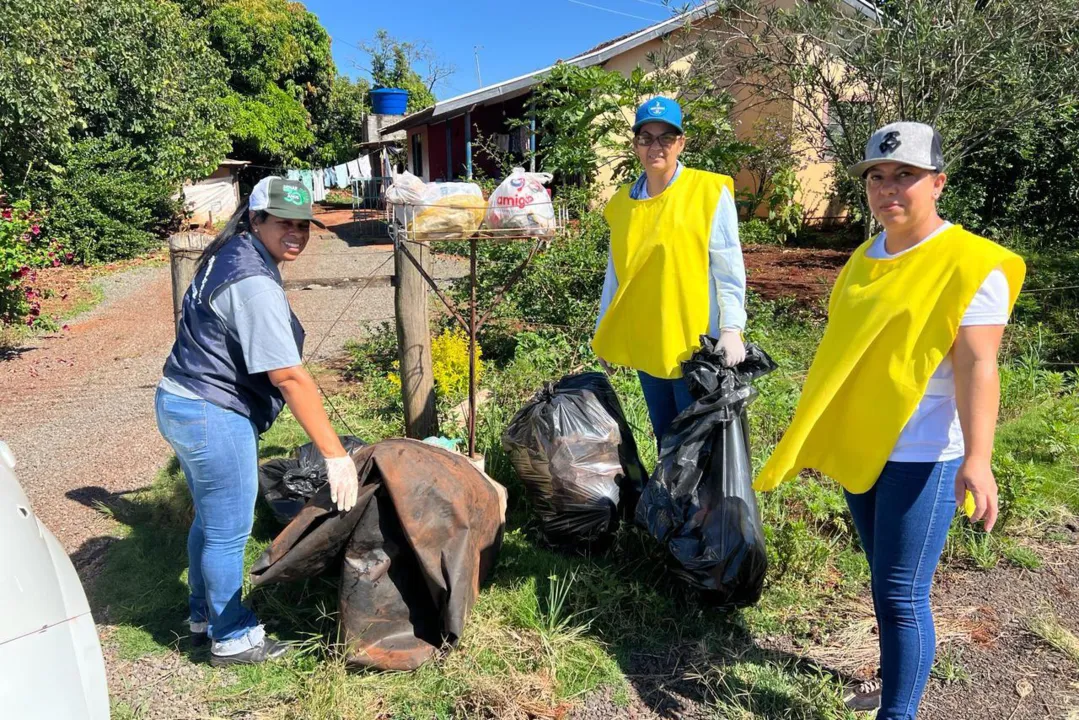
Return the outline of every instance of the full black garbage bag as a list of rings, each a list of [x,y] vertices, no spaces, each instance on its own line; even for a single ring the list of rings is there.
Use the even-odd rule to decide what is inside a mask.
[[[629,518],[634,510],[647,474],[639,458],[637,446],[613,388],[604,373],[590,372],[565,377],[555,384],[549,384],[532,398],[513,418],[503,434],[502,444],[526,488],[532,504],[539,516],[546,540],[555,545],[586,545],[608,539],[618,526],[620,512]]]
[[[473,466],[465,456],[414,440],[390,439],[359,450],[351,456],[357,465],[360,485],[357,503],[348,513],[337,512],[329,498],[329,487],[323,486],[250,569],[254,585],[297,580],[341,569],[338,601],[340,636],[346,647],[346,660],[349,666],[411,671],[459,640],[483,582],[496,563],[505,521],[505,490]]]
[[[283,524],[288,524],[327,481],[324,459],[312,442],[297,448],[294,458],[281,458],[270,460],[262,464],[259,469],[259,484],[262,497],[270,507],[276,519]],[[353,455],[367,444],[353,436],[341,436],[340,439],[347,453]]]
[[[748,343],[746,360],[734,368],[724,368],[716,339],[701,337],[702,349],[683,365],[684,376],[695,402],[675,419],[662,441],[657,466],[645,487],[636,510],[636,522],[667,547],[673,558],[673,570],[692,586],[704,591],[708,600],[720,606],[743,607],[759,601],[767,566],[763,529],[752,483],[747,406],[758,396],[750,381],[777,369],[771,358],[761,348]]]

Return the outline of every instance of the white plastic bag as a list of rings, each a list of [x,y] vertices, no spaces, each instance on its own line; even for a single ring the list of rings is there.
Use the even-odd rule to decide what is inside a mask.
[[[440,240],[466,238],[477,232],[483,220],[486,206],[482,191],[478,185],[472,183],[444,182],[427,183],[421,203],[414,211],[411,230],[417,240]]]
[[[539,237],[548,237],[554,234],[556,223],[555,211],[549,192],[544,186],[551,181],[553,175],[546,173],[530,173],[518,167],[504,180],[492,194],[488,202],[486,218],[487,227],[498,230],[510,229],[519,230],[524,234]]]
[[[393,185],[386,192],[386,200],[394,205],[394,216],[396,224],[406,229],[410,237],[422,241],[469,237],[478,230],[484,216],[486,202],[478,185],[471,183],[426,183],[411,173],[405,172],[395,178]]]
[[[399,175],[395,176],[391,185],[386,191],[386,200],[391,203],[398,204],[417,204],[422,203],[427,184],[421,179],[406,171]]]

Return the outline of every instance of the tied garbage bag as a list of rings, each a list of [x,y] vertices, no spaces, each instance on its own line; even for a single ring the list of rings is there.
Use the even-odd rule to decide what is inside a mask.
[[[645,487],[636,510],[636,521],[668,549],[675,561],[674,572],[704,593],[716,605],[744,608],[760,599],[767,565],[763,530],[752,484],[747,407],[758,395],[751,382],[777,368],[771,358],[754,344],[747,344],[747,360],[734,368],[724,368],[716,339],[701,337],[702,349],[683,365],[683,373],[695,402],[677,417],[662,440],[656,469]]]
[[[283,524],[289,523],[328,480],[323,456],[311,442],[298,448],[293,458],[280,458],[267,461],[259,467],[258,477],[261,495],[270,507],[276,519]],[[346,451],[352,456],[367,444],[353,436],[341,436],[340,440]]]
[[[482,583],[494,565],[504,529],[504,489],[473,466],[465,456],[414,440],[392,439],[361,449],[354,456],[361,485],[356,505],[347,513],[336,512],[325,485],[273,542],[250,570],[255,586],[307,578],[339,568],[341,576],[338,600],[340,634],[349,666],[396,670],[413,670],[460,638]]]
[[[646,475],[632,434],[613,388],[604,373],[590,372],[566,377],[542,390],[514,416],[503,435],[502,445],[527,489],[530,499],[540,518],[545,538],[554,545],[583,545],[606,540],[617,529],[620,511],[628,516],[636,505]]]

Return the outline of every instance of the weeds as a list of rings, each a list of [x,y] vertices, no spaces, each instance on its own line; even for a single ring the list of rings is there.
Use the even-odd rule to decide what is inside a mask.
[[[938,656],[931,672],[932,677],[946,684],[970,684],[971,676],[962,663],[962,650],[957,646],[949,646],[942,652],[938,650]]]
[[[1052,612],[1048,610],[1042,610],[1026,619],[1025,623],[1027,630],[1061,653],[1079,668],[1079,640],[1074,633],[1062,625]]]

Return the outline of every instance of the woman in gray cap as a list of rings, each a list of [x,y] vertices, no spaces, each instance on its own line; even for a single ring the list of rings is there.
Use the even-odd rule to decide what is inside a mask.
[[[849,692],[847,706],[861,711],[879,707],[878,720],[914,720],[935,658],[935,633],[929,598],[931,585],[957,506],[990,531],[998,514],[997,486],[990,466],[1000,391],[996,357],[1002,335],[1025,275],[1025,264],[1017,255],[940,218],[936,204],[946,184],[941,138],[930,125],[901,121],[876,130],[868,142],[863,160],[849,168],[851,176],[863,179],[869,208],[885,230],[856,250],[836,281],[829,303],[829,323],[806,381],[793,421],[755,482],[756,489],[769,489],[811,467],[840,482],[870,566],[872,595],[879,629],[880,677]]]
[[[310,192],[300,183],[270,176],[259,182],[245,202],[202,254],[193,280],[184,297],[176,340],[165,365],[154,403],[159,430],[175,451],[192,497],[195,513],[188,537],[190,630],[197,645],[211,639],[211,664],[218,665],[258,663],[284,654],[286,647],[267,636],[252,612],[241,604],[244,548],[251,530],[258,485],[258,440],[286,404],[325,459],[332,498],[341,512],[351,510],[357,495],[357,470],[327,418],[316,384],[301,363],[304,332],[286,300],[278,264],[296,259],[308,243],[311,222],[322,226],[312,215]]]

